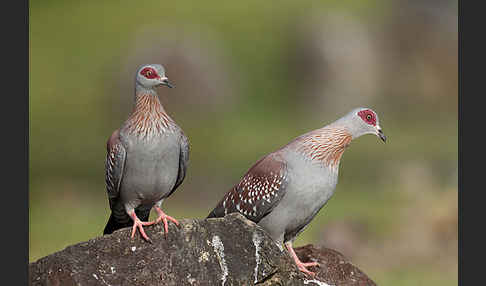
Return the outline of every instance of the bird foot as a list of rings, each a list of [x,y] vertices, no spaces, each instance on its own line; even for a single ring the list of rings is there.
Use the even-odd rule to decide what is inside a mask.
[[[134,238],[137,228],[142,236],[145,240],[151,243],[152,242],[151,240],[146,234],[143,228],[143,226],[147,226],[151,224],[150,222],[142,222],[136,215],[134,211],[131,215],[132,218],[134,222],[132,229],[131,238]]]
[[[314,276],[317,274],[307,269],[306,267],[316,266],[320,266],[318,262],[309,262],[305,263],[301,261],[300,260],[296,254],[294,250],[291,242],[290,241],[285,243],[286,247],[297,266],[300,271],[312,276]]]
[[[300,261],[295,261],[295,262],[297,266],[300,271],[310,275],[313,276],[317,275],[316,274],[315,272],[310,271],[305,267],[318,266],[319,266],[319,264],[318,262],[314,262],[304,263],[299,260]]]
[[[159,216],[158,217],[155,221],[149,222],[148,225],[155,224],[159,223],[159,222],[163,221],[164,225],[164,234],[167,239],[168,227],[168,220],[173,222],[174,223],[178,226],[179,226],[179,222],[174,218],[166,214],[158,207],[154,207]]]

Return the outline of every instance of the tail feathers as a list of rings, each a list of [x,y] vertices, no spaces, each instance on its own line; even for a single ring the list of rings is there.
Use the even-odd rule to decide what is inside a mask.
[[[131,226],[133,223],[129,218],[129,220],[124,222],[120,222],[114,217],[113,212],[110,216],[108,221],[104,229],[104,230],[103,234],[106,235],[106,234],[110,234],[119,229]]]
[[[208,218],[214,218],[223,217],[225,216],[224,211],[220,211],[218,207],[217,207],[211,211],[207,217]]]
[[[113,214],[114,213],[111,213],[108,221],[104,229],[103,233],[104,235],[113,233],[115,231],[122,228],[129,227],[133,225],[133,223],[132,219],[128,217],[128,214],[125,219],[115,218]],[[142,221],[148,221],[150,213],[150,208],[148,211],[144,210],[137,210],[136,208],[135,212],[138,218]]]
[[[149,209],[136,209],[135,212],[138,218],[142,221],[148,221],[149,219],[151,208],[147,208]]]

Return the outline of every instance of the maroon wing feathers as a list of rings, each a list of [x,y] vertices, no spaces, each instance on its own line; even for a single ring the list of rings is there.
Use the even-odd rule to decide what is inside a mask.
[[[288,184],[287,167],[284,161],[275,154],[271,154],[257,161],[254,166],[250,168],[241,181],[226,194],[218,205],[208,217],[220,217],[233,212],[239,212],[247,218],[255,222],[259,221],[271,211],[279,202],[285,194],[286,188]]]

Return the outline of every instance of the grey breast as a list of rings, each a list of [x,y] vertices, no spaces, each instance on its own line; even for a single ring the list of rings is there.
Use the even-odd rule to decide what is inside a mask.
[[[313,218],[331,197],[334,191],[337,181],[337,167],[335,172],[324,166],[320,163],[308,160],[299,153],[289,151],[284,153],[289,167],[290,181],[285,195],[277,207],[266,217],[261,221],[261,225],[266,228],[271,228],[271,236],[275,239],[287,241],[296,237],[310,222]]]
[[[122,182],[122,194],[132,200],[137,200],[141,203],[153,203],[161,199],[171,191],[176,181],[178,172],[180,147],[177,134],[170,133],[153,138],[149,141],[138,138],[133,138],[128,140],[126,164],[124,178]]]

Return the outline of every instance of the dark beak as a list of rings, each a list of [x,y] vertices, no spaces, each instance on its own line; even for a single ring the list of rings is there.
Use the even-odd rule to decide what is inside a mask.
[[[163,80],[164,85],[168,86],[170,88],[174,88],[175,86],[171,84],[168,80],[169,79],[164,79],[166,80]]]
[[[381,140],[386,143],[386,140],[387,138],[384,134],[381,128],[379,129],[378,130],[378,135]]]
[[[167,78],[163,78],[160,84],[161,85],[165,85],[170,88],[174,88],[175,86],[170,83]]]

